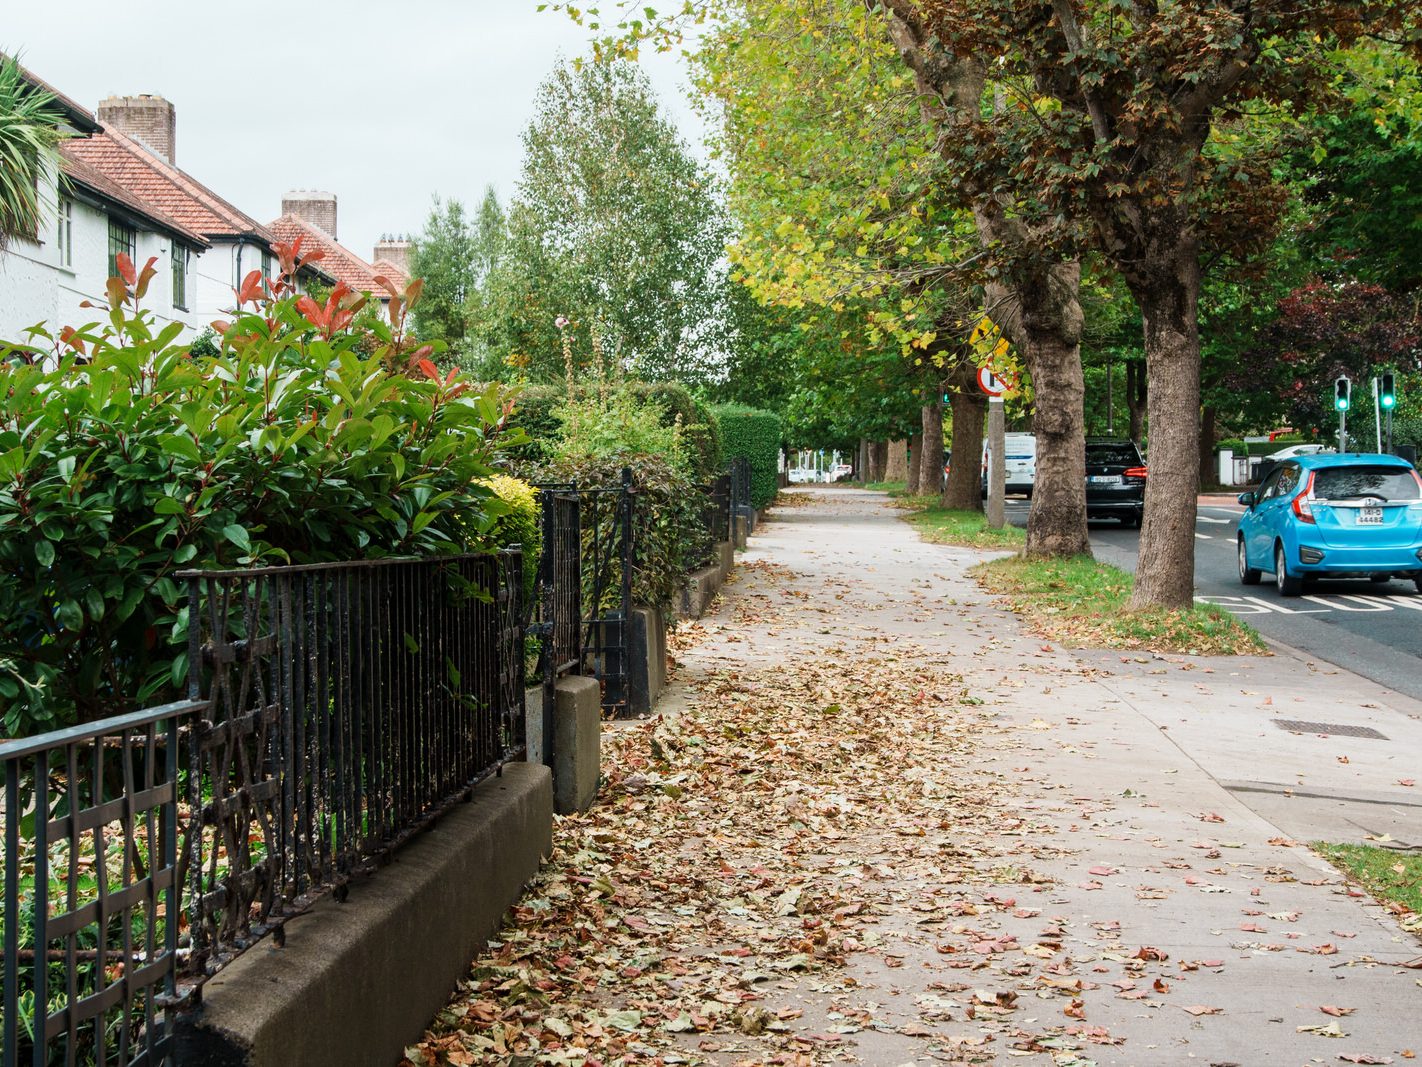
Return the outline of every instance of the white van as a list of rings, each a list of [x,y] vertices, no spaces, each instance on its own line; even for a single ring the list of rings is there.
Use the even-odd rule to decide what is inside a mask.
[[[1005,480],[1005,493],[1032,496],[1035,479],[1037,449],[1035,435],[1030,433],[1007,433],[1004,438]],[[989,443],[985,438],[982,453],[983,491],[986,496]]]

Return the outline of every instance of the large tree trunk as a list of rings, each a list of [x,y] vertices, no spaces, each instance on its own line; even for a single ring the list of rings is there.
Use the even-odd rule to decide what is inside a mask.
[[[1036,472],[1024,551],[1028,556],[1070,556],[1091,554],[1086,520],[1085,475],[1084,380],[1079,346],[1084,320],[1079,301],[1080,266],[1074,261],[1052,265],[1039,284],[1020,288],[1022,345],[1036,394],[1032,427],[1036,438]]]
[[[1135,360],[1127,360],[1126,365],[1126,399],[1129,415],[1129,438],[1138,444],[1142,441],[1147,402],[1147,384],[1144,364]]]
[[[1216,409],[1211,405],[1205,405],[1201,412],[1198,452],[1199,460],[1199,478],[1202,485],[1217,482],[1218,478],[1214,449],[1216,430]]]
[[[1193,603],[1196,507],[1199,483],[1200,356],[1197,307],[1200,279],[1197,244],[1188,233],[1179,235],[1127,280],[1142,313],[1149,380],[1148,415],[1150,430],[1149,465],[1145,508],[1132,601],[1132,608],[1186,608]]]
[[[869,462],[870,482],[879,483],[884,482],[884,476],[887,463],[887,442],[881,441],[872,441],[869,447],[870,460]]]
[[[921,478],[921,439],[919,435],[912,435],[906,443],[907,449],[906,493],[911,496],[919,494]]]
[[[958,510],[982,511],[981,478],[981,459],[987,401],[975,384],[976,369],[970,360],[961,361],[951,380],[952,437],[951,441],[952,455],[948,479],[941,500],[942,507]]]
[[[920,484],[920,493],[927,495],[939,493],[942,476],[943,432],[943,411],[942,392],[940,386],[934,382],[933,402],[922,407],[921,414]]]
[[[1005,249],[1009,260],[1052,263],[1045,271],[1025,278],[1013,270],[1009,276],[1015,287],[1000,302],[989,285],[989,314],[1024,351],[1037,393],[1037,410],[1043,420],[1038,443],[1038,477],[1029,524],[1027,551],[1038,555],[1077,554],[1088,551],[1084,489],[1084,389],[1078,353],[1082,319],[1079,301],[1079,266],[1074,262],[1051,262],[1052,253],[994,186],[967,187],[981,246],[989,252]],[[920,89],[920,106],[943,140],[972,135],[971,127],[980,117],[990,58],[981,55],[959,56],[948,50],[924,21],[918,5],[907,0],[887,2],[889,34]],[[1023,330],[1017,330],[1007,321],[1015,308],[1021,309]],[[975,481],[980,467],[975,455],[972,465]]]
[[[906,443],[902,440],[888,442],[887,450],[887,460],[885,476],[885,481],[896,482],[907,482],[908,478],[906,451]]]

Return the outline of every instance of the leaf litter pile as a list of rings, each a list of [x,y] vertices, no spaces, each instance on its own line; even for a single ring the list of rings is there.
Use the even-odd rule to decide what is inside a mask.
[[[940,981],[912,1019],[877,1019],[848,963],[859,956],[891,970],[904,964],[886,911],[908,914],[907,924],[941,922],[961,934],[966,967],[995,967],[1003,952],[1022,947],[973,926],[981,889],[1008,876],[1032,883],[1031,860],[1058,852],[1029,842],[1043,832],[1012,811],[1010,780],[979,763],[981,745],[1003,742],[990,713],[965,697],[961,680],[880,640],[818,650],[809,661],[765,670],[719,669],[701,672],[685,708],[673,716],[623,724],[603,733],[603,786],[591,811],[557,821],[554,854],[423,1041],[406,1052],[412,1064],[811,1064],[860,1061],[849,1036],[871,1029],[923,1039],[943,1029],[942,1049],[966,1049],[971,1063],[996,1030],[1010,1035],[1013,992],[975,993],[972,981]],[[775,623],[761,595],[738,602],[739,618],[727,627],[692,625],[691,642],[744,631],[746,622]],[[785,569],[762,564],[761,579],[784,579]],[[939,944],[939,959],[958,946]]]
[[[1128,789],[1118,795],[1065,786],[1039,767],[1048,751],[1089,760],[1092,743],[1071,740],[1079,719],[1014,721],[999,701],[981,699],[906,634],[968,609],[922,595],[919,581],[890,595],[825,548],[808,549],[830,562],[811,576],[766,560],[740,562],[721,616],[681,627],[668,643],[684,674],[663,717],[604,726],[602,787],[591,811],[557,820],[553,855],[420,1043],[407,1049],[405,1065],[791,1065],[1049,1064],[1148,1063],[1207,1039],[1255,1047],[1218,984],[1237,969],[1324,958],[1332,994],[1289,1009],[1296,1038],[1328,1044],[1349,1038],[1353,1003],[1334,1004],[1344,973],[1378,977],[1381,959],[1347,950],[1355,930],[1305,930],[1302,909],[1270,898],[1337,880],[1299,880],[1274,858],[1234,862],[1220,852],[1242,845],[1145,833],[1134,847],[1151,854],[1137,872],[1085,855],[1126,849],[1120,804],[1157,809]],[[1188,915],[1219,951],[1165,951],[1139,939]],[[1005,640],[990,620],[963,620],[956,641],[982,650]],[[1046,654],[1021,649],[998,690],[1023,687],[1023,659]],[[1391,1056],[1342,1046],[1340,1061],[1389,1064]],[[1218,812],[1185,813],[1190,824],[1222,824]],[[1232,905],[1209,909],[1177,898],[1181,892]],[[1041,699],[1071,681],[1057,668]],[[1415,1049],[1398,1045],[1399,1062],[1414,1059]],[[980,667],[974,686],[993,684]],[[1267,850],[1295,847],[1280,837]]]

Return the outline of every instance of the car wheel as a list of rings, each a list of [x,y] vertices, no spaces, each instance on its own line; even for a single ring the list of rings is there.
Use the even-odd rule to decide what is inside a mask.
[[[1414,585],[1417,593],[1422,594],[1422,577],[1414,578]]]
[[[1123,520],[1125,525],[1132,528],[1138,529],[1142,526],[1143,516],[1141,513],[1136,513]]]
[[[1281,543],[1276,545],[1275,556],[1275,583],[1277,591],[1281,596],[1288,597],[1298,596],[1302,590],[1303,584],[1301,576],[1288,574],[1285,547]]]
[[[1369,580],[1373,583],[1380,584],[1389,582],[1391,579],[1391,573],[1375,573],[1369,575]]]
[[[1248,563],[1244,539],[1241,537],[1237,539],[1237,547],[1239,578],[1242,585],[1258,585],[1261,579],[1261,569],[1250,567]]]

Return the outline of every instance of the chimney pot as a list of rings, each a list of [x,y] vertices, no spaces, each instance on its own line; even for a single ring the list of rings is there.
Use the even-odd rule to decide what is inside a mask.
[[[140,143],[154,154],[172,165],[176,165],[176,118],[174,105],[160,95],[141,94],[136,96],[110,96],[99,103],[97,117],[101,125],[114,130]]]
[[[337,239],[337,197],[331,192],[300,190],[290,192],[282,199],[282,214],[295,216],[325,232],[333,239]]]
[[[407,278],[411,272],[409,262],[412,250],[412,243],[406,236],[398,235],[382,235],[381,239],[374,247],[372,262],[383,260],[397,267]]]

